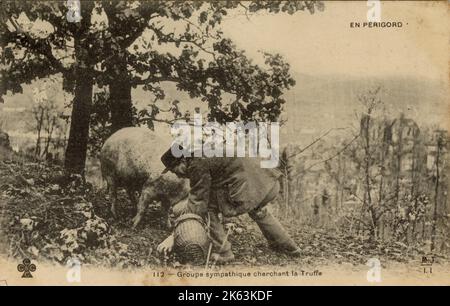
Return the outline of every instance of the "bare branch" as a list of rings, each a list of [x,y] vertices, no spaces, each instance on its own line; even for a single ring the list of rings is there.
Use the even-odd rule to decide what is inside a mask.
[[[287,158],[291,158],[297,155],[302,153],[312,146],[325,137],[333,131],[336,130],[342,130],[346,128],[332,128],[330,129],[322,135],[314,140],[313,142],[309,144],[305,147],[301,149],[297,152],[289,156],[287,156]]]
[[[341,154],[355,141],[361,136],[358,134],[350,141],[339,151],[335,154],[328,158],[321,161],[315,163],[310,166],[299,173],[297,174],[299,174],[303,173],[316,166],[320,164],[325,163],[335,158]]]

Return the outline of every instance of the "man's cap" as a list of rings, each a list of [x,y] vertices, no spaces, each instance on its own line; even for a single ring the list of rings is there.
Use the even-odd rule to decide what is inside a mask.
[[[163,170],[162,174],[166,173],[167,172],[180,163],[183,158],[183,154],[179,157],[174,156],[172,152],[172,147],[175,150],[183,151],[184,149],[181,145],[177,143],[173,143],[171,147],[161,156],[161,160],[165,167],[167,167]]]

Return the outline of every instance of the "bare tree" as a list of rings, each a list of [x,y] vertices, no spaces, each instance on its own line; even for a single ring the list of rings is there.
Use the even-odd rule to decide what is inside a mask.
[[[437,149],[435,163],[436,168],[435,177],[435,183],[434,190],[435,194],[434,201],[434,207],[432,224],[431,239],[431,251],[434,251],[436,242],[436,230],[438,218],[439,195],[440,181],[440,165],[441,153],[443,144],[443,140],[442,135],[439,134],[437,138]]]
[[[377,238],[378,234],[378,215],[375,206],[376,204],[373,200],[372,190],[374,189],[374,181],[371,176],[372,174],[372,168],[374,164],[374,156],[376,144],[372,144],[371,129],[373,118],[373,114],[376,108],[380,105],[381,101],[378,96],[381,87],[379,87],[373,91],[370,91],[366,94],[359,97],[360,102],[366,109],[361,118],[361,131],[360,129],[363,151],[363,177],[364,183],[363,208],[362,213],[366,208],[370,214],[371,226],[371,232],[374,238]]]
[[[40,156],[41,152],[41,136],[43,128],[44,122],[44,115],[46,111],[45,106],[39,103],[35,106],[32,109],[33,116],[35,120],[35,128],[37,135],[34,155],[37,159]]]
[[[64,111],[56,104],[55,97],[47,98],[46,89],[34,88],[33,93],[34,104],[31,111],[35,122],[34,128],[36,133],[35,156],[38,159],[43,157],[46,158],[49,153],[50,144],[51,144],[55,130],[60,126],[60,121]]]

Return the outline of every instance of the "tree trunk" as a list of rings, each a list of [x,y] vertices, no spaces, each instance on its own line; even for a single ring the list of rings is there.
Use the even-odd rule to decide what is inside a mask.
[[[403,136],[404,120],[404,116],[402,113],[399,120],[399,128],[397,138],[398,138],[397,149],[396,172],[395,193],[395,203],[398,209],[400,209],[400,203],[399,205],[400,195],[401,191],[400,180],[402,169],[403,147]]]
[[[35,158],[38,159],[40,155],[41,151],[41,133],[42,129],[44,112],[44,108],[40,108],[39,111],[40,111],[38,115],[36,115],[37,127],[37,137],[35,151]]]
[[[90,113],[92,101],[92,90],[93,82],[92,78],[83,73],[79,73],[75,90],[75,94],[72,111],[69,137],[65,157],[65,172],[84,175],[84,171],[87,152],[87,148],[89,132]]]
[[[64,165],[66,174],[80,174],[84,176],[84,171],[87,152],[87,148],[89,133],[89,127],[92,103],[94,67],[89,40],[86,38],[91,25],[91,16],[94,6],[94,2],[88,1],[81,1],[80,7],[82,18],[80,22],[75,24],[73,29],[75,56],[76,62],[74,65],[74,72],[75,82],[74,95],[71,118],[69,137],[65,154],[65,161]]]
[[[109,30],[113,38],[111,55],[106,63],[107,71],[109,78],[110,108],[111,112],[112,133],[122,128],[126,127],[133,126],[133,120],[131,94],[131,80],[128,74],[127,65],[126,50],[130,45],[134,39],[129,40],[129,38],[123,35],[123,21],[121,17],[121,2],[111,2],[107,1],[103,5],[104,10],[108,19],[109,25]],[[149,18],[154,10],[150,7],[142,12],[144,18]],[[146,28],[143,26],[142,31]]]
[[[120,75],[109,83],[110,102],[111,116],[112,126],[112,133],[122,128],[126,127],[133,126],[132,117],[131,85],[127,75],[126,66],[119,70]]]
[[[436,166],[435,191],[434,206],[433,219],[431,233],[431,252],[433,252],[435,248],[436,242],[436,234],[438,218],[438,208],[439,200],[440,168],[440,157],[442,142],[442,141],[439,135],[437,142],[437,146],[436,161],[435,160]]]
[[[367,205],[368,211],[370,215],[371,227],[371,233],[374,239],[377,239],[378,235],[378,219],[377,212],[374,206],[372,199],[371,188],[372,190],[371,175],[371,147],[372,145],[370,139],[371,110],[369,110],[368,114],[363,118],[363,122],[362,126],[363,128],[364,144],[364,161],[365,189],[365,193],[364,204]]]
[[[53,117],[48,123],[49,125],[47,131],[47,137],[45,145],[45,147],[43,155],[46,160],[49,152],[50,143],[52,142],[52,140],[53,133],[56,123],[56,117]]]
[[[65,157],[65,169],[66,173],[79,174],[84,175],[84,171],[87,152],[87,148],[89,133],[89,127],[92,103],[93,85],[92,67],[88,64],[88,58],[87,49],[79,38],[75,36],[75,52],[78,63],[76,69],[76,76],[73,105],[71,117],[69,137]]]

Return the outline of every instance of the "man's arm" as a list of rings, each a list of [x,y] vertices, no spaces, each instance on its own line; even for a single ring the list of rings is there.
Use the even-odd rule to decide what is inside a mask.
[[[178,217],[185,213],[193,213],[203,217],[207,213],[210,194],[211,182],[211,178],[209,168],[205,160],[193,160],[188,170],[189,171],[190,187],[190,192],[188,197],[188,201],[185,208],[175,217]],[[172,251],[174,246],[174,233],[173,233],[157,246],[157,251],[166,255]]]
[[[193,159],[189,167],[190,191],[187,206],[187,212],[196,214],[202,216],[206,215],[208,208],[209,200],[210,196],[211,180],[210,170],[207,163],[206,159]]]

